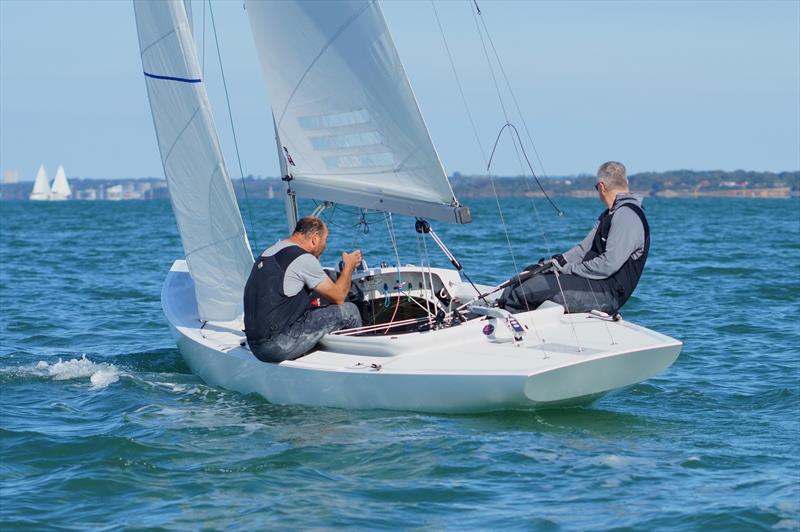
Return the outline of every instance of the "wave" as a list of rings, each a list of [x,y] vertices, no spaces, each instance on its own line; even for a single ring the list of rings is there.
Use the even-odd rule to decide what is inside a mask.
[[[105,388],[119,380],[122,373],[116,365],[103,362],[98,363],[91,360],[84,354],[79,358],[75,358],[64,361],[61,357],[57,362],[51,363],[40,359],[36,364],[11,367],[0,368],[0,373],[15,376],[21,376],[48,377],[56,381],[87,379],[91,385],[91,389],[97,390]]]

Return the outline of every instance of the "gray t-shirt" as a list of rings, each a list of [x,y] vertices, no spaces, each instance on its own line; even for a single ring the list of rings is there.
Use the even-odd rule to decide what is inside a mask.
[[[298,293],[306,286],[311,289],[315,288],[324,280],[329,278],[324,271],[318,259],[308,252],[293,260],[285,272],[283,290],[286,295],[291,297]],[[273,256],[281,250],[296,244],[288,240],[281,240],[271,246],[262,252],[261,256],[266,257]]]

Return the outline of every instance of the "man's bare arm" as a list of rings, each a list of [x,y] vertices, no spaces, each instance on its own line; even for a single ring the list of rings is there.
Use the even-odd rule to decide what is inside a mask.
[[[345,302],[352,280],[352,275],[357,265],[361,263],[362,257],[360,250],[357,250],[351,253],[342,253],[343,267],[335,283],[329,279],[322,280],[314,289],[314,290],[332,304],[341,304]]]

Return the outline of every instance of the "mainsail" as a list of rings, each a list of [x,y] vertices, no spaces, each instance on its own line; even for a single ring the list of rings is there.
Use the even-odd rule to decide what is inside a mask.
[[[33,189],[29,197],[30,200],[48,200],[50,195],[50,187],[47,175],[43,163],[39,168],[36,176]]]
[[[289,186],[297,195],[385,211],[462,223],[469,222],[469,211],[458,204],[433,144],[378,4],[370,0],[349,0],[334,2],[265,2],[246,0],[246,7],[268,89],[280,144],[292,178]]]
[[[59,165],[57,172],[52,185],[51,194],[51,199],[69,199],[71,196],[71,189],[67,179],[63,165]]]
[[[198,64],[195,45],[184,2],[180,0],[159,1],[133,0],[143,67],[158,142],[173,209],[181,237],[188,267],[194,283],[200,320],[226,321],[238,318],[242,312],[243,289],[253,262],[252,254],[217,137],[206,92]]]

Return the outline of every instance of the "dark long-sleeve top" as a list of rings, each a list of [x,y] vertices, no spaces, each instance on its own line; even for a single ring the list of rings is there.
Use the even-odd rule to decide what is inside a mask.
[[[599,222],[595,221],[594,225],[585,238],[578,244],[562,255],[567,263],[562,269],[562,273],[568,273],[591,279],[605,279],[616,273],[629,258],[638,259],[644,251],[644,228],[641,221],[635,212],[629,208],[619,208],[623,203],[633,203],[641,207],[641,198],[629,193],[619,193],[610,211],[613,215],[612,221],[604,253],[584,263],[582,259],[591,248]]]

